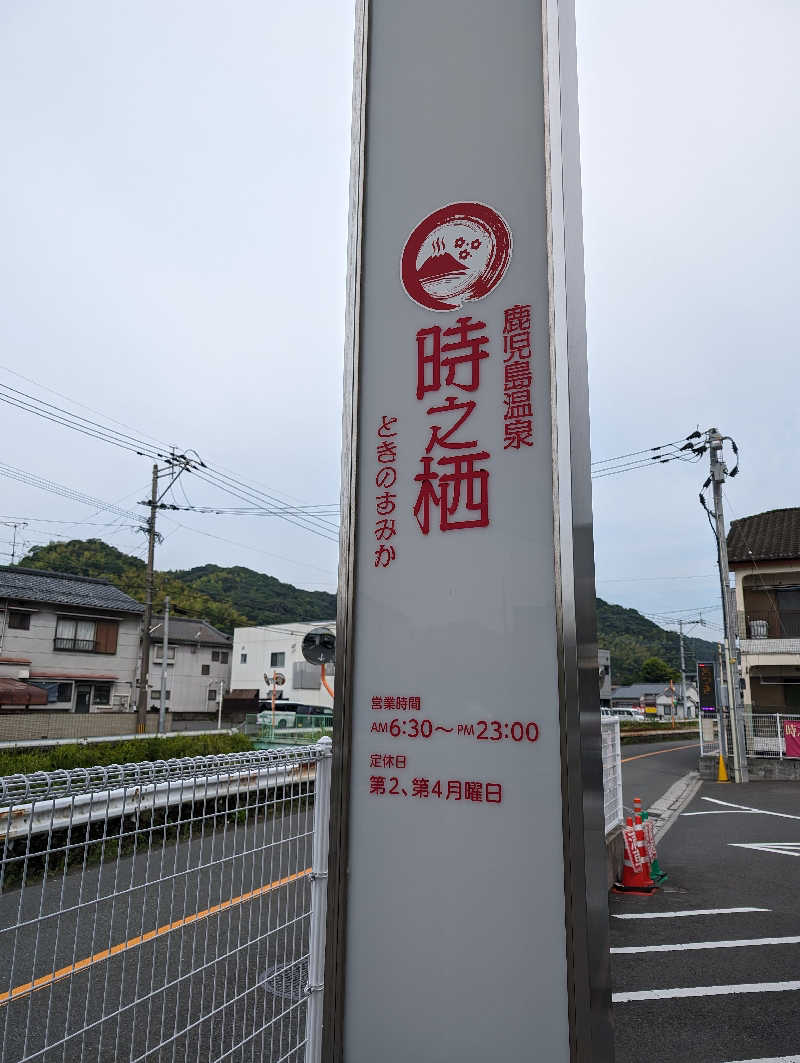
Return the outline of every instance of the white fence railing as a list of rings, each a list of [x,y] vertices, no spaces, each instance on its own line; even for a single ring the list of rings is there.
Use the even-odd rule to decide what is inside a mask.
[[[319,1063],[330,769],[330,738],[310,747],[0,778],[0,1059],[5,1063],[69,1063],[95,1059],[134,1063],[194,1059],[213,1063],[265,1060]]]
[[[744,731],[747,756],[783,759],[800,759],[800,714],[774,713],[755,713],[746,710],[744,714]],[[701,755],[713,755],[726,754],[732,747],[730,718],[726,715],[722,731],[723,744],[720,749],[720,729],[719,718],[715,715],[700,722]]]
[[[620,726],[618,719],[605,717],[601,721],[602,756],[605,824],[606,835],[623,823],[624,811],[623,807]]]

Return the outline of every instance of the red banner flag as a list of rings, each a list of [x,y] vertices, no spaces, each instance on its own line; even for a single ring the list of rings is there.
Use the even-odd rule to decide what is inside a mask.
[[[800,720],[783,720],[783,729],[785,744],[785,756],[791,758],[800,758]]]

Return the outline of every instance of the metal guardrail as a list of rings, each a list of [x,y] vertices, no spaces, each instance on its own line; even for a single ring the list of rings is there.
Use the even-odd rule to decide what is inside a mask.
[[[624,814],[622,784],[620,726],[618,718],[601,718],[601,733],[605,826],[606,835],[623,823]]]
[[[0,1058],[6,1063],[24,1063],[97,1059],[143,1063],[149,1060],[297,1060],[318,1063],[330,772],[330,740],[309,747],[0,778]]]

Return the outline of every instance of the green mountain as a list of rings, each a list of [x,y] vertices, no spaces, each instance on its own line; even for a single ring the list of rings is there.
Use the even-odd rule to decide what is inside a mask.
[[[183,571],[156,571],[154,609],[162,610],[165,594],[170,596],[171,607],[186,615],[206,619],[221,630],[231,634],[235,626],[270,624],[302,619],[333,619],[336,614],[336,596],[329,593],[303,590],[264,574],[242,567],[223,568],[210,565]],[[146,564],[141,559],[126,554],[98,539],[90,539],[56,543],[35,547],[19,562],[21,566],[107,579],[139,601],[144,601],[146,588]]]
[[[207,565],[185,570],[156,572],[155,609],[162,609],[164,596],[168,594],[173,607],[187,615],[204,618],[225,632],[231,633],[235,626],[271,624],[303,619],[333,619],[336,614],[336,597],[329,593],[303,590],[264,574],[242,566],[226,567]],[[642,664],[648,657],[660,657],[676,670],[680,667],[679,634],[663,629],[634,610],[597,599],[598,645],[611,651],[612,659],[612,680],[619,685],[639,680]],[[108,579],[141,602],[145,595],[145,562],[97,539],[89,539],[50,544],[33,548],[19,565]],[[715,644],[688,637],[685,641],[687,670],[693,671],[696,660],[713,660],[716,652]]]
[[[644,661],[651,656],[661,658],[675,670],[680,668],[680,643],[678,633],[666,630],[646,618],[636,610],[609,603],[597,598],[598,645],[611,651],[611,664],[612,680],[615,685],[622,685],[638,681],[641,677],[641,667]],[[702,639],[685,637],[684,641],[687,672],[693,673],[697,660],[716,660],[716,644]]]

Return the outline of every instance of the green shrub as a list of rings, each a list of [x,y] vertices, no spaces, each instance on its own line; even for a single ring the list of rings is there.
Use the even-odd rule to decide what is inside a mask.
[[[252,749],[251,741],[243,735],[194,735],[188,733],[168,738],[153,736],[116,742],[111,741],[86,744],[70,744],[51,747],[19,750],[0,750],[0,776],[85,767],[101,766],[184,757],[248,751]]]

